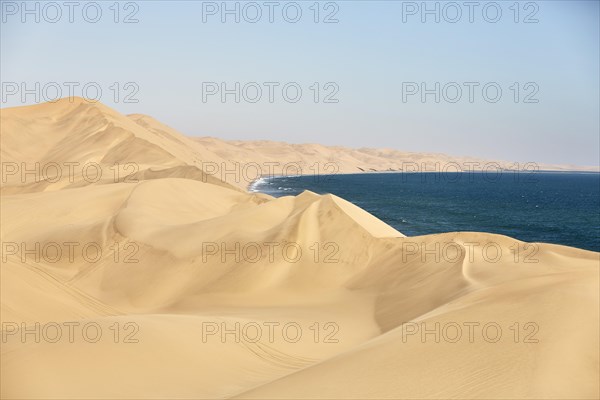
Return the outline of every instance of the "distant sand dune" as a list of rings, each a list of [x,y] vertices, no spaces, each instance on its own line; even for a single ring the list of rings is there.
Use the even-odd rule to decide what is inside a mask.
[[[202,170],[204,164],[261,162],[302,159],[305,164],[334,157],[345,169],[378,164],[382,158],[393,160],[397,154],[390,150],[349,150],[313,145],[285,145],[279,154],[273,142],[247,143],[188,138],[144,115],[123,116],[108,107],[79,100],[2,110],[2,162],[79,162],[74,175],[40,183],[34,173],[24,182],[14,173],[2,184],[1,353],[1,393],[3,398],[383,398],[599,398],[599,254],[564,246],[524,243],[505,236],[472,232],[407,237],[340,197],[310,193],[279,198],[243,191],[245,182]],[[222,340],[222,326],[232,330],[236,325],[262,329],[260,339],[231,333]],[[80,171],[90,161],[102,167],[102,179],[90,183]],[[96,343],[82,339],[81,328],[86,323],[103,333]],[[286,323],[301,327],[302,334],[296,342],[280,332]],[[63,326],[63,337],[54,344],[48,339],[55,324]],[[64,323],[78,323],[74,343],[68,341]],[[22,340],[20,325],[32,331]],[[65,243],[76,243],[71,258]],[[277,327],[272,341],[267,327]],[[42,338],[35,341],[36,322]],[[64,253],[55,259],[57,245]],[[115,180],[115,162],[121,167]]]

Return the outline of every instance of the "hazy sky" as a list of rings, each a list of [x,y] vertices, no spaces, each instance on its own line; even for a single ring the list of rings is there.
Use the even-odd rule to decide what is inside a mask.
[[[70,87],[81,97],[83,85],[95,99],[98,86],[102,91],[100,101],[124,113],[147,113],[188,135],[209,135],[229,139],[272,139],[298,143],[311,142],[359,147],[387,147],[411,151],[437,152],[508,160],[591,165],[600,165],[599,5],[598,1],[466,2],[337,1],[333,2],[228,2],[225,7],[234,13],[223,13],[223,2],[173,1],[97,2],[26,3],[30,13],[24,13],[22,2],[2,1],[1,55],[2,107],[22,105],[23,88],[31,91],[24,98],[26,104],[55,98],[58,87],[66,97]],[[229,90],[222,99],[221,89]]]

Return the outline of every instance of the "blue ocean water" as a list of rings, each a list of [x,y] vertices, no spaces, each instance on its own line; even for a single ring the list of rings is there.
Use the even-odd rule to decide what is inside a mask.
[[[349,201],[366,210],[408,236],[455,231],[479,231],[503,234],[528,242],[541,242],[561,244],[600,252],[600,173],[503,172],[492,173],[477,172],[459,173],[387,173],[278,177],[264,178],[255,183],[253,190],[269,194],[276,197],[298,194],[307,189],[320,194],[332,193]]]

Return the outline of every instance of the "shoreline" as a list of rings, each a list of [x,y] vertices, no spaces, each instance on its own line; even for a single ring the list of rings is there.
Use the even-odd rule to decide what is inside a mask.
[[[371,171],[349,172],[343,172],[332,174],[318,174],[321,176],[357,175],[376,174],[391,174],[395,173],[402,174],[457,174],[480,173],[485,173],[489,171],[481,170],[466,171],[416,171],[412,172],[396,171]],[[518,171],[507,169],[501,169],[500,172],[511,172],[532,173],[555,174],[600,174],[600,170],[596,171],[566,170],[549,170],[527,171]],[[253,180],[246,185],[246,192],[251,193],[264,193],[256,190],[251,190],[259,181],[263,180],[281,178],[291,178],[315,175],[313,174],[297,174],[293,175],[261,175],[260,177]]]
[[[495,174],[486,178],[485,171],[472,171],[478,175],[472,176],[454,173],[449,177],[443,177],[440,173],[430,172],[408,173],[412,178],[400,175],[376,178],[359,178],[367,173],[322,174],[325,181],[327,176],[332,177],[329,182],[313,182],[311,175],[265,175],[255,180],[248,187],[248,194],[264,194],[276,198],[299,195],[306,190],[322,195],[332,193],[376,216],[390,226],[408,236],[418,236],[448,232],[479,231],[514,237],[529,243],[546,243],[576,248],[600,253],[600,242],[584,233],[586,222],[581,220],[581,215],[564,208],[556,208],[539,193],[552,191],[556,187],[556,194],[568,202],[574,199],[564,189],[572,186],[596,198],[597,194],[594,189],[599,173],[564,171],[536,171],[541,174],[520,177],[509,174],[503,177]],[[564,223],[572,218],[574,236],[552,231],[553,221]],[[491,203],[499,198],[510,216],[504,217],[506,224],[495,222],[489,218],[502,218]],[[523,206],[531,212],[531,221],[540,229],[533,229],[519,218]],[[402,208],[401,204],[414,204],[418,196],[422,196],[424,202],[421,209]],[[302,177],[310,177],[299,182],[285,180],[270,184],[278,178]],[[382,201],[379,196],[371,197],[369,193],[380,193],[390,191],[387,197],[389,201]],[[393,174],[392,171],[372,171],[371,174]],[[349,175],[347,179],[341,178],[335,182],[336,175]],[[590,222],[597,219],[592,215],[587,215]],[[419,182],[428,184],[420,189]],[[585,201],[585,207],[590,207],[590,201]],[[395,210],[392,204],[398,204],[400,208]],[[431,222],[437,218],[444,223]],[[440,200],[446,206],[439,208]],[[401,187],[407,188],[403,193]]]

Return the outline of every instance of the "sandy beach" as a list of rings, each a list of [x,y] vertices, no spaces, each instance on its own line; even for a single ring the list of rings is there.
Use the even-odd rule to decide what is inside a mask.
[[[105,105],[78,99],[1,110],[2,218],[1,315],[2,331],[1,398],[253,398],[257,399],[340,398],[370,399],[381,398],[599,398],[599,254],[565,246],[521,242],[509,237],[485,233],[467,232],[408,237],[343,198],[309,192],[278,198],[245,190],[260,174],[292,174],[292,166],[302,166],[302,174],[317,173],[397,170],[404,163],[474,161],[442,155],[262,142],[230,142],[212,138],[190,138],[145,115],[123,115]]]

